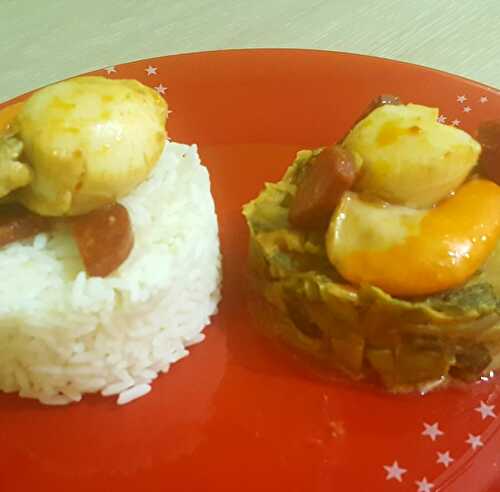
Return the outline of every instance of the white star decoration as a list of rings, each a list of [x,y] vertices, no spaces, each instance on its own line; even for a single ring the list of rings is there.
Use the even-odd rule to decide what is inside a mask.
[[[481,447],[485,444],[483,444],[480,436],[475,436],[471,434],[468,434],[469,437],[468,438],[465,442],[471,446],[473,450],[475,450],[479,447]]]
[[[423,436],[428,436],[433,441],[435,441],[437,437],[442,436],[444,433],[439,429],[439,425],[437,422],[431,425],[430,425],[426,423],[423,424],[425,429],[422,433]]]
[[[160,94],[164,95],[168,87],[163,86],[161,83],[157,86],[153,88]]]
[[[149,65],[145,70],[148,76],[155,75],[157,75],[157,67],[152,67],[154,66]]]
[[[464,95],[462,95],[457,97],[457,102],[462,103],[464,103],[467,99],[468,98]]]
[[[482,401],[480,403],[480,407],[475,408],[475,410],[481,414],[482,421],[489,417],[494,418],[496,417],[496,415],[493,410],[494,410],[495,406],[493,405],[488,405]]]
[[[403,475],[407,473],[408,470],[400,466],[397,460],[390,465],[384,465],[383,467],[386,472],[386,481],[394,480],[401,483],[404,479]],[[427,437],[434,441],[445,434],[439,427],[439,422],[435,422],[431,424],[423,422],[424,429],[420,434]],[[488,418],[495,419],[497,416],[495,412],[495,405],[491,405],[481,400],[479,405],[474,410],[480,413],[482,421]],[[436,463],[443,466],[444,468],[448,468],[456,460],[451,456],[450,449],[443,452],[437,452],[436,457]],[[469,445],[473,452],[485,445],[480,434],[476,435],[468,433],[468,438],[465,442]],[[417,488],[417,492],[432,492],[435,487],[425,476],[423,478],[414,482]],[[442,124],[447,118],[442,116],[437,120]],[[452,124],[456,126],[461,122],[458,120],[453,120]]]
[[[463,112],[468,113],[473,109],[469,106],[465,106],[463,109]]]
[[[423,479],[419,481],[418,480],[414,483],[418,486],[418,492],[431,492],[431,490],[434,486],[433,484],[428,482],[425,476]]]
[[[450,455],[450,451],[447,451],[444,453],[437,452],[438,458],[436,462],[436,463],[441,464],[442,464],[447,468],[454,460]]]
[[[455,118],[452,122],[452,125],[455,126],[459,126],[461,122],[460,120],[456,119]]]
[[[117,71],[115,67],[113,66],[109,66],[111,67],[108,67],[104,69],[107,73],[107,74],[116,73]]]
[[[403,468],[400,467],[397,461],[393,461],[395,462],[392,465],[388,466],[384,466],[384,468],[387,472],[386,480],[389,480],[394,479],[400,482],[402,482],[402,475],[407,472],[407,470]]]
[[[438,122],[443,124],[446,123],[447,117],[443,115],[439,115],[438,119],[437,120]]]
[[[481,104],[488,102],[488,98],[486,96],[482,96],[479,101],[480,101]]]

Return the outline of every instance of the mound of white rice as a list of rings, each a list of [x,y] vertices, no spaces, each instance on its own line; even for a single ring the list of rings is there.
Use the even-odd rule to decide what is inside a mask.
[[[100,392],[104,395],[118,395],[118,403],[125,403],[150,391],[150,383],[159,373],[168,371],[170,365],[188,354],[186,347],[203,340],[202,330],[216,310],[219,299],[220,258],[217,222],[207,169],[201,165],[195,146],[167,143],[163,154],[149,179],[120,202],[128,208],[133,226],[135,243],[129,258],[108,278],[87,277],[76,246],[68,230],[64,228],[48,234],[40,234],[31,240],[11,244],[0,251],[0,391],[18,392],[21,397],[35,398],[46,404],[65,404],[82,399],[82,393]]]

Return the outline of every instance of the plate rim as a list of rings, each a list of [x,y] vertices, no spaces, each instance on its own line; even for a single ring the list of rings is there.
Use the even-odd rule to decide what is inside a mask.
[[[216,56],[220,54],[238,54],[247,55],[261,53],[268,55],[289,54],[295,53],[301,55],[328,54],[375,61],[392,64],[408,66],[448,78],[458,79],[466,83],[486,90],[496,96],[500,96],[500,90],[492,86],[467,77],[443,70],[424,65],[397,59],[354,52],[311,48],[301,48],[281,47],[269,48],[260,47],[258,48],[234,48],[211,50],[205,50],[174,53],[143,58],[139,58],[116,64],[122,66],[166,58],[180,58],[196,56]],[[0,109],[4,107],[19,101],[36,91],[59,82],[97,72],[105,69],[109,65],[84,71],[68,77],[59,79],[13,97],[0,103]]]

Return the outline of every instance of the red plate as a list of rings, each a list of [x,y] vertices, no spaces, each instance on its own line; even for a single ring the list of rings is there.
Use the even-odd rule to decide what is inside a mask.
[[[220,221],[224,268],[224,299],[203,343],[193,348],[192,353],[154,383],[152,394],[120,408],[112,398],[86,397],[82,403],[62,408],[48,407],[10,395],[0,395],[0,491],[208,491],[457,491],[500,491],[500,392],[497,379],[469,386],[466,390],[444,390],[425,396],[394,396],[346,383],[321,381],[310,374],[300,361],[262,339],[256,332],[246,302],[245,279],[247,234],[240,207],[259,192],[266,180],[278,180],[298,149],[328,144],[340,137],[375,94],[398,93],[403,100],[441,107],[442,120],[473,132],[480,121],[500,115],[500,93],[494,89],[441,72],[387,60],[340,53],[291,50],[254,50],[204,53],[164,57],[109,68],[96,72],[114,78],[135,78],[164,92],[172,111],[168,132],[175,141],[197,144],[210,173]]]

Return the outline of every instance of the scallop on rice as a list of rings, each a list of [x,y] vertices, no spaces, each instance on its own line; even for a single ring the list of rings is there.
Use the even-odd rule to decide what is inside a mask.
[[[132,122],[139,109],[126,106],[138,94],[138,105],[146,105],[158,95],[136,82],[121,94],[107,82],[132,82],[102,80],[89,82],[104,84],[106,95],[86,85],[84,108],[80,108],[81,98],[76,97],[76,109],[67,80],[44,100],[25,103],[9,125],[0,123],[0,184],[5,169],[18,171],[12,162],[25,166],[29,175],[0,200],[15,203],[28,213],[50,223],[48,227],[32,227],[29,233],[2,239],[6,231],[22,230],[0,218],[0,390],[18,393],[21,397],[34,398],[45,404],[65,404],[81,400],[83,394],[99,392],[105,396],[118,394],[118,404],[126,403],[149,392],[152,381],[172,364],[188,354],[187,347],[204,339],[203,330],[217,309],[221,276],[218,228],[208,171],[200,162],[196,147],[165,141],[154,135],[153,113],[139,114],[137,124],[150,133],[139,136],[135,128],[125,150],[116,134],[110,136],[111,144],[98,139],[107,131],[112,133],[116,121],[123,122],[128,110]],[[101,249],[104,256],[123,251],[119,264],[99,273],[103,258],[92,258],[90,243],[82,243],[78,222],[107,206],[120,207],[128,217],[131,239],[123,246],[111,242],[121,240],[119,234],[110,239],[106,228],[91,233],[95,251]],[[27,127],[36,124],[36,112],[44,110],[47,118],[47,105],[71,108],[61,133],[74,126],[79,131],[80,141],[71,140],[76,131],[56,141]],[[55,190],[42,145],[58,151],[59,174],[71,175],[74,158],[84,160],[83,172],[73,184],[65,182]],[[103,160],[97,170],[91,168],[101,157],[95,153],[95,145],[101,145],[131,168],[132,183],[113,169],[114,175],[102,178],[111,166]],[[142,147],[150,145],[150,136],[157,148],[149,158]],[[107,101],[120,106],[116,117],[112,108],[100,108]],[[23,146],[15,156],[6,150],[19,142]],[[96,133],[101,117],[109,127]],[[95,104],[99,118],[86,116]],[[144,175],[137,178],[139,164]],[[44,142],[32,144],[36,137]],[[72,195],[65,203],[69,189]],[[153,105],[165,104],[156,100]]]

